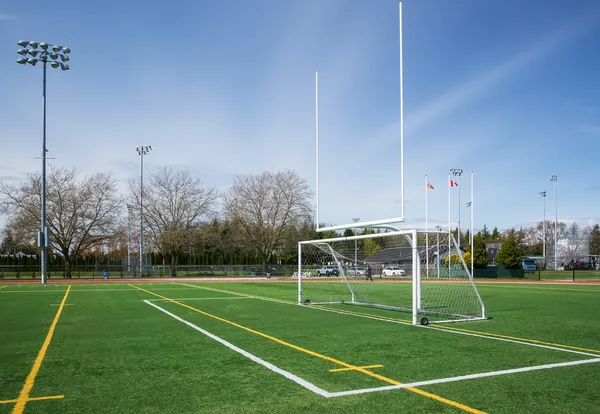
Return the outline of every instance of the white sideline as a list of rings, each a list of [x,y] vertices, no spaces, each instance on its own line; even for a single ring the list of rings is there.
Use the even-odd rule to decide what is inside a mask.
[[[203,334],[220,343],[251,360],[265,367],[270,370],[283,376],[291,380],[305,388],[317,394],[327,398],[331,397],[331,393],[328,392],[301,378],[270,363],[265,361],[219,337],[179,317],[155,304],[148,301],[149,300],[144,300],[145,303],[154,307],[162,312],[183,323]]]
[[[535,366],[495,371],[452,377],[416,382],[397,385],[362,389],[338,392],[331,393],[330,397],[337,397],[360,394],[374,392],[408,388],[422,387],[423,386],[467,380],[518,373],[542,370],[568,366],[572,366],[600,362],[600,358],[591,359]]]
[[[158,299],[151,299],[147,300],[150,302],[169,301],[187,301],[208,300],[226,300],[247,299],[252,299],[254,298],[248,297],[228,296],[230,297],[214,297],[192,298],[180,298]]]
[[[249,295],[238,293],[224,291],[206,287],[179,283],[182,285],[194,288],[240,296],[297,306],[302,306],[306,308],[345,315],[358,317],[411,326],[415,326],[410,323],[396,320],[392,320],[375,316],[364,315],[348,312],[338,311],[334,309],[328,309],[297,304],[292,302]],[[534,343],[512,339],[497,337],[467,332],[451,330],[440,327],[416,325],[417,328],[431,329],[450,333],[506,342],[548,349],[570,353],[594,357],[598,357],[598,354],[547,345]]]

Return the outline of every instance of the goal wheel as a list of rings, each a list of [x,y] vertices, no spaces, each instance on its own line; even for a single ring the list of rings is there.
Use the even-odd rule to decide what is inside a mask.
[[[426,317],[423,317],[420,322],[422,326],[423,325],[428,325],[429,321]]]
[[[303,303],[307,305],[311,303],[312,302],[308,299],[305,299]]]

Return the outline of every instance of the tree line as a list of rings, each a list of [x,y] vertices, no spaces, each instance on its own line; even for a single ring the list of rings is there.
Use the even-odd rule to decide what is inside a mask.
[[[163,167],[148,177],[142,195],[138,180],[129,180],[125,195],[118,192],[118,182],[111,174],[98,173],[83,177],[73,168],[50,167],[47,179],[47,232],[49,236],[49,264],[64,265],[67,278],[74,266],[92,263],[120,264],[130,250],[137,263],[140,221],[143,216],[144,238],[152,264],[169,265],[171,275],[176,276],[176,265],[208,265],[245,264],[266,266],[270,263],[297,264],[297,241],[337,236],[336,232],[316,233],[311,205],[312,193],[306,181],[293,171],[265,172],[252,175],[239,175],[225,192],[221,193],[194,177],[189,170]],[[41,203],[41,173],[28,174],[22,183],[0,182],[0,212],[9,215],[0,246],[0,254],[7,256],[19,252],[34,256],[38,253],[36,237],[39,230]],[[475,267],[485,267],[487,263],[486,242],[514,240],[521,255],[543,255],[544,223],[539,222],[535,226],[502,232],[495,227],[491,232],[486,225],[474,236]],[[569,225],[561,222],[557,227],[558,240],[568,240],[559,256],[566,259],[577,258],[587,243],[590,254],[600,254],[600,226],[580,228],[576,223]],[[546,221],[546,257],[554,257],[554,222]],[[38,258],[0,258],[0,263],[30,263]],[[377,243],[366,238],[364,248],[373,253],[378,249]],[[461,246],[470,248],[468,231],[460,233]],[[345,236],[354,235],[353,231],[347,228]]]
[[[269,172],[235,177],[230,188],[221,194],[214,188],[207,186],[187,169],[176,170],[171,167],[163,167],[149,177],[142,191],[138,181],[130,180],[126,194],[119,193],[116,179],[111,174],[97,173],[80,179],[76,169],[51,167],[47,179],[47,232],[49,236],[49,262],[64,264],[66,277],[70,277],[73,266],[92,257],[115,262],[127,255],[128,250],[138,255],[140,220],[143,216],[144,240],[155,264],[169,264],[171,276],[176,276],[176,264],[261,264],[265,266],[273,260],[283,264],[295,260],[297,243],[300,239],[319,238],[314,229],[311,205],[312,193],[306,181],[293,171]],[[41,203],[41,173],[28,174],[24,181],[16,184],[0,183],[0,212],[8,215],[0,250],[4,254],[20,252],[34,254],[38,251],[36,238],[39,230]]]

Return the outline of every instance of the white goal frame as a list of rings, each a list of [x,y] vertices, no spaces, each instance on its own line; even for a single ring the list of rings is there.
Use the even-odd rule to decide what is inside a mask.
[[[426,312],[421,308],[421,282],[420,259],[418,249],[418,240],[417,236],[420,231],[415,229],[411,230],[400,230],[382,233],[371,234],[302,241],[298,242],[298,265],[297,274],[302,276],[302,246],[311,244],[358,240],[383,237],[404,236],[409,242],[412,252],[412,305],[411,309],[405,308],[397,308],[387,307],[389,309],[398,309],[411,311],[412,315],[412,324],[417,325],[423,323],[419,318],[419,313],[432,313]],[[481,308],[481,316],[468,317],[464,315],[455,315],[457,318],[441,321],[435,321],[439,323],[462,322],[487,319],[485,313],[485,306],[478,291],[473,279],[472,272],[467,266],[462,254],[459,255],[471,285]],[[342,271],[339,277],[343,278],[351,296],[351,302],[328,302],[329,304],[340,303],[347,303],[359,305],[374,305],[356,301],[354,291],[337,259],[335,259],[338,266]],[[454,236],[450,232],[428,230],[427,233],[447,235],[456,249],[460,252]],[[298,304],[303,304],[303,277],[298,277]],[[385,310],[386,306],[379,306]]]

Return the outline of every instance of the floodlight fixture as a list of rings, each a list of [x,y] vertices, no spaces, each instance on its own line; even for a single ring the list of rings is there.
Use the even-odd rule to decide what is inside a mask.
[[[69,70],[69,66],[63,62],[70,61],[65,53],[70,53],[70,49],[55,45],[51,45],[45,42],[19,40],[17,43],[20,47],[17,52],[21,57],[16,60],[18,64],[25,65],[28,63],[34,66],[41,61],[43,65],[43,124],[42,147],[42,168],[41,199],[41,226],[38,235],[38,244],[40,248],[41,278],[41,283],[45,285],[47,278],[47,252],[49,236],[46,221],[47,188],[46,181],[46,152],[47,154],[46,142],[46,70],[48,62],[52,68],[57,68],[60,66],[63,71]],[[27,55],[32,56],[27,59]],[[48,49],[52,49],[51,53]]]
[[[71,53],[71,52],[70,48],[66,47],[65,47],[62,49],[63,53],[67,54]]]

